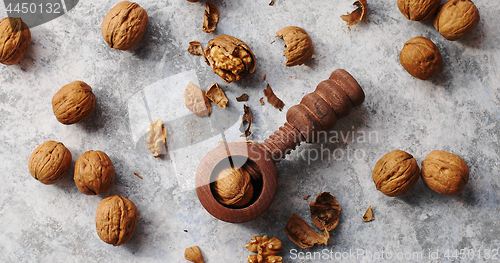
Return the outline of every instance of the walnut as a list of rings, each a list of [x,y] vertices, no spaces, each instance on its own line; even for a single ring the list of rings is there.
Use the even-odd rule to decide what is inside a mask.
[[[201,252],[198,246],[194,246],[185,249],[185,253],[184,255],[186,260],[196,263],[204,263],[203,257]]]
[[[367,0],[360,0],[355,2],[352,4],[358,8],[351,13],[346,14],[348,15],[342,15],[341,18],[342,20],[346,21],[348,26],[355,25],[360,21],[364,20],[366,18],[368,6],[367,4]]]
[[[376,164],[372,173],[372,177],[377,189],[386,195],[391,196],[399,196],[404,194],[413,188],[417,181],[420,175],[420,170],[416,161],[409,153],[399,150],[394,150],[383,156]]]
[[[314,224],[321,230],[325,230],[330,231],[337,227],[339,221],[341,208],[336,198],[332,196],[329,192],[323,192],[316,197],[315,201],[310,203],[310,210],[312,219]]]
[[[451,0],[440,6],[435,17],[433,22],[436,29],[446,40],[454,41],[462,38],[469,34],[478,25],[480,18],[479,11],[472,1],[468,0]]]
[[[138,44],[143,37],[147,27],[148,21],[148,16],[145,10],[136,3],[134,3],[127,1],[122,1],[115,6],[108,12],[103,21],[101,28],[101,32],[104,39],[110,47],[119,50],[129,50]]]
[[[23,22],[21,18],[12,18],[8,17],[1,20],[0,23],[0,63],[7,65],[12,65],[17,63],[23,58],[26,53],[31,41],[31,34],[29,29],[27,25]]]
[[[215,180],[211,185],[211,189],[214,196],[219,203],[230,206],[237,207],[242,207],[248,204],[252,200],[254,191],[253,186],[251,180],[251,175],[247,170],[242,168],[238,169],[232,168],[226,168],[220,172],[217,176]]]
[[[147,144],[147,148],[152,152],[155,158],[160,156],[160,155],[165,148],[166,136],[166,130],[163,125],[163,121],[159,119],[152,122],[149,128],[147,137],[145,139]]]
[[[99,204],[97,209],[95,218],[97,233],[100,238],[105,242],[112,245],[117,246],[127,243],[132,237],[136,229],[138,218],[138,213],[136,205],[130,200],[124,197],[118,195],[114,195],[103,199]]]
[[[424,37],[414,37],[405,43],[399,57],[400,62],[404,69],[412,76],[422,80],[427,80],[435,76],[441,72],[443,61],[440,52],[434,43],[430,40]]]
[[[288,220],[285,227],[285,234],[289,236],[290,240],[301,248],[306,249],[311,247],[317,244],[323,244],[327,245],[330,237],[328,231],[326,230],[320,234],[317,233],[311,228],[312,227],[297,215],[294,212]]]
[[[214,73],[220,76],[225,81],[228,83],[242,79],[246,77],[255,71],[256,65],[255,57],[250,48],[250,47],[240,40],[231,36],[223,34],[216,37],[208,42],[208,44],[204,51],[205,62],[212,67]]]
[[[283,262],[283,258],[276,255],[282,251],[282,242],[276,237],[270,238],[266,235],[263,236],[256,236],[252,239],[250,241],[246,246],[249,251],[259,253],[256,255],[249,255],[247,259],[248,263],[278,263]]]
[[[429,153],[422,163],[422,178],[425,184],[438,193],[445,195],[456,195],[463,191],[469,178],[469,170],[467,165],[463,159],[456,155],[445,151],[436,150]]]
[[[214,82],[209,88],[206,92],[206,96],[218,106],[223,109],[225,109],[228,102],[228,100],[222,89],[220,87],[217,82]]]
[[[186,107],[199,117],[209,116],[211,112],[211,105],[209,100],[204,92],[198,87],[194,83],[189,82],[184,93],[185,103]]]
[[[53,97],[52,102],[53,111],[58,121],[66,125],[74,124],[90,116],[95,110],[97,103],[95,95],[92,92],[92,88],[84,82],[80,81],[74,81],[62,87]]]
[[[216,5],[210,2],[206,2],[206,9],[204,15],[204,20],[203,24],[202,31],[206,33],[212,33],[216,28],[219,18],[219,13],[218,9]]]
[[[424,21],[430,19],[434,15],[438,8],[440,4],[441,0],[397,0],[398,7],[401,12],[407,19],[415,21]]]
[[[115,176],[115,171],[112,162],[106,153],[99,151],[87,151],[77,159],[76,164],[75,162],[74,180],[77,187],[83,194],[92,195],[100,194],[110,189],[113,183]]]
[[[276,33],[278,37],[283,38],[285,45],[285,49],[284,54],[287,59],[285,65],[289,67],[303,64],[309,60],[312,56],[314,52],[313,44],[311,39],[304,29],[294,26],[290,26],[282,29]]]
[[[37,147],[32,153],[29,159],[29,163],[28,164],[31,175],[40,182],[47,185],[52,184],[60,180],[66,173],[70,166],[72,159],[72,154],[62,143],[54,141],[46,141]]]

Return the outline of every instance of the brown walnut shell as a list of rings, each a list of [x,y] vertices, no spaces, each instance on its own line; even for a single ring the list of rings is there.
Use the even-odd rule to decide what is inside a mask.
[[[198,246],[195,246],[187,248],[186,247],[184,255],[186,260],[196,263],[204,263],[203,257],[201,251]]]
[[[214,183],[212,183],[211,188],[213,194],[217,201],[222,204],[235,207],[242,207],[246,205],[250,202],[253,197],[254,189],[251,180],[251,176],[249,172],[245,169],[228,168],[221,171],[218,175]]]
[[[232,36],[222,34],[209,41],[204,51],[204,57],[207,64],[212,67],[214,73],[220,76],[222,79],[228,83],[242,79],[246,77],[255,71],[256,65],[255,57],[249,46],[242,41]]]
[[[285,48],[284,54],[287,59],[285,65],[289,67],[303,64],[313,57],[314,49],[313,44],[310,37],[305,30],[299,27],[294,26],[290,26],[282,29],[276,33],[278,37],[282,38],[285,42]]]
[[[115,6],[108,12],[103,21],[101,28],[101,32],[104,39],[110,47],[119,50],[130,50],[140,42],[144,35],[148,24],[148,16],[145,10],[136,3],[128,2],[130,1],[122,1]]]
[[[430,19],[436,12],[440,4],[441,0],[398,0],[397,4],[399,9],[404,16],[408,19],[414,21],[424,21]]]
[[[21,18],[8,18],[1,19],[0,24],[0,63],[7,65],[12,65],[18,63],[24,56],[30,44],[31,40],[31,34],[29,29],[27,25],[23,22]]]
[[[315,201],[310,203],[310,210],[312,219],[314,224],[321,230],[325,230],[330,231],[334,229],[338,226],[340,215],[341,208],[338,202],[335,197],[328,192],[323,192],[316,197]]]
[[[433,22],[436,29],[446,40],[454,41],[463,38],[476,28],[480,19],[479,11],[472,1],[468,0],[451,0],[440,6],[435,17]]]
[[[77,187],[83,194],[92,195],[100,194],[110,189],[114,181],[115,175],[114,167],[110,159],[107,154],[101,151],[87,151],[77,159],[76,163],[75,163],[74,180]]]
[[[412,76],[422,80],[427,80],[439,74],[441,71],[443,63],[442,57],[439,50],[432,41],[424,37],[414,37],[405,43],[399,57],[400,62],[404,69]]]
[[[136,205],[130,200],[124,197],[117,195],[113,195],[102,200],[99,204],[97,209],[95,218],[97,234],[104,242],[117,246],[124,244],[130,241],[136,229],[138,218],[138,213]]]
[[[185,104],[188,109],[193,112],[196,116],[201,117],[205,117],[210,115],[211,111],[211,104],[208,98],[204,92],[197,86],[193,83],[189,82],[184,92]]]
[[[74,124],[86,118],[92,114],[96,107],[97,102],[95,96],[92,92],[92,88],[84,82],[80,81],[75,81],[62,87],[54,96],[52,100],[53,111],[58,121],[66,125]]]
[[[399,196],[404,194],[411,190],[417,182],[420,175],[420,170],[414,157],[408,153],[400,150],[394,150],[383,156],[376,164],[373,170],[372,177],[377,189],[386,195],[391,196]]]
[[[60,180],[66,173],[70,166],[72,159],[72,154],[62,143],[54,141],[46,141],[37,147],[32,153],[29,159],[29,163],[28,164],[31,175],[40,182],[47,185],[52,184]]]
[[[311,247],[317,244],[323,244],[327,245],[330,237],[329,233],[326,229],[320,234],[316,233],[311,227],[310,225],[297,215],[294,212],[288,220],[286,224],[284,233],[289,236],[290,240],[301,248],[306,249]]]
[[[469,170],[467,165],[463,159],[456,155],[445,151],[436,150],[429,153],[422,163],[422,178],[425,184],[438,193],[445,195],[456,195],[463,191],[469,178]]]

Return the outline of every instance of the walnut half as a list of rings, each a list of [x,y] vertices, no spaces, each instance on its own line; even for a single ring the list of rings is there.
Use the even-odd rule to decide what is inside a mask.
[[[283,258],[276,255],[282,251],[282,242],[276,237],[270,238],[266,235],[263,236],[256,236],[252,239],[250,241],[246,246],[249,251],[259,253],[256,255],[249,255],[247,259],[248,263],[279,263],[283,262]]]
[[[317,244],[323,244],[327,245],[330,237],[328,231],[326,230],[320,234],[316,233],[311,227],[310,225],[297,215],[294,212],[288,220],[285,227],[285,234],[289,236],[290,240],[292,241],[301,248],[306,249],[311,247]]]
[[[337,227],[339,222],[341,208],[336,198],[332,196],[329,192],[323,192],[317,196],[315,201],[310,203],[310,209],[311,215],[313,222],[319,229],[324,230],[330,231]]]
[[[314,52],[313,44],[311,39],[304,29],[294,26],[290,26],[282,29],[276,33],[278,37],[282,38],[285,42],[285,49],[284,54],[287,59],[285,65],[289,67],[303,64],[309,60],[312,56]]]

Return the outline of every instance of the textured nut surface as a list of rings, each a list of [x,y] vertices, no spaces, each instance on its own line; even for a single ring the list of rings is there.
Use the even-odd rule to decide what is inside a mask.
[[[355,25],[360,21],[364,20],[366,17],[368,7],[367,2],[367,0],[358,0],[353,3],[353,5],[357,7],[352,13],[348,13],[347,15],[342,15],[341,18],[342,20],[346,21],[348,26]]]
[[[31,38],[31,34],[29,29],[27,25],[23,22],[21,18],[5,18],[0,21],[0,63],[7,65],[12,65],[18,63],[24,56],[30,44]]]
[[[285,49],[284,54],[287,59],[285,65],[289,67],[303,64],[309,60],[312,56],[314,52],[313,44],[311,39],[304,29],[294,26],[290,26],[284,28],[277,32],[277,36],[284,39],[285,45]]]
[[[209,116],[211,112],[211,105],[209,100],[204,92],[197,86],[189,81],[184,93],[185,103],[186,107],[196,115],[199,117]]]
[[[201,43],[198,41],[192,41],[188,43],[190,44],[189,45],[188,52],[193,55],[203,55],[203,49]]]
[[[414,37],[406,42],[400,54],[399,59],[401,64],[408,73],[414,77],[423,80],[427,80],[435,76],[441,72],[443,61],[440,52],[434,43],[430,40],[424,37]]]
[[[195,246],[187,248],[186,247],[184,255],[186,260],[196,263],[204,263],[203,257],[201,251],[198,246]]]
[[[468,0],[451,0],[440,6],[434,19],[434,26],[441,35],[448,40],[453,41],[463,38],[471,32],[478,25],[480,18],[479,11],[472,1]]]
[[[407,19],[415,21],[424,21],[430,19],[434,15],[438,8],[440,4],[441,0],[398,0],[397,4],[400,11]]]
[[[148,21],[148,16],[145,10],[141,7],[138,4],[126,1],[122,1],[115,6],[108,12],[103,21],[101,28],[101,32],[104,39],[110,47],[119,50],[129,50],[138,44],[143,37],[147,27]]]
[[[420,176],[420,170],[416,161],[409,153],[399,150],[394,150],[383,156],[376,164],[372,173],[372,177],[377,189],[386,195],[391,196],[398,196],[407,192],[413,188]]]
[[[246,77],[255,71],[256,65],[255,57],[249,46],[242,41],[234,37],[222,34],[216,37],[208,42],[208,44],[204,51],[205,62],[212,67],[214,73],[220,76],[225,81],[228,83],[242,79]]]
[[[251,252],[257,252],[257,255],[250,255],[246,258],[248,263],[278,263],[283,262],[283,258],[276,255],[282,251],[282,242],[276,237],[270,238],[266,235],[262,236],[256,236],[252,239],[250,241],[245,247]]]
[[[117,195],[113,195],[102,200],[99,204],[97,209],[95,218],[97,234],[104,242],[117,246],[127,243],[132,237],[136,229],[138,218],[138,213],[136,205],[130,200],[124,197]]]
[[[430,152],[422,163],[422,178],[425,184],[438,193],[445,195],[456,195],[463,191],[469,178],[469,170],[467,165],[463,159],[456,155],[445,151],[438,150]]]
[[[163,120],[159,119],[152,122],[148,130],[148,134],[145,139],[147,144],[147,148],[153,153],[154,157],[159,157],[162,152],[165,148],[166,136],[166,130],[163,125]]]
[[[218,9],[216,5],[210,2],[206,2],[206,9],[204,15],[204,20],[202,28],[202,31],[206,33],[212,33],[216,28],[219,18],[219,13]]]
[[[218,106],[223,109],[225,109],[228,102],[228,100],[225,94],[218,84],[219,83],[215,82],[209,88],[206,92],[206,96]]]
[[[254,190],[251,181],[251,176],[248,171],[244,169],[226,168],[219,173],[215,181],[211,185],[212,192],[217,201],[222,204],[237,207],[241,207],[246,205],[250,202],[253,197]]]
[[[115,171],[112,162],[106,153],[99,151],[87,151],[77,159],[75,165],[74,180],[76,185],[81,192],[88,195],[93,195],[100,194],[110,189],[113,183],[115,176]]]
[[[37,147],[32,153],[29,159],[29,163],[28,164],[31,175],[40,182],[46,184],[52,184],[60,180],[66,173],[72,161],[72,154],[62,143],[54,141],[46,141]]]
[[[289,236],[290,240],[300,247],[304,249],[309,248],[317,244],[323,244],[327,245],[330,237],[328,231],[326,230],[320,234],[316,233],[311,227],[310,225],[297,215],[294,212],[288,220],[285,227],[285,234]]]
[[[332,196],[329,192],[323,192],[316,197],[315,201],[310,203],[310,207],[311,217],[315,225],[321,230],[325,230],[330,231],[337,227],[339,222],[340,216],[341,208],[336,198]]]
[[[67,125],[73,124],[83,120],[92,114],[96,107],[97,103],[95,95],[92,92],[92,88],[84,82],[80,81],[75,81],[62,87],[53,97],[52,102],[53,111],[58,121]]]

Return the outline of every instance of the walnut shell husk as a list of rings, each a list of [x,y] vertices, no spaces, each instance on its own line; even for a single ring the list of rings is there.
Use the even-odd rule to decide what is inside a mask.
[[[212,33],[216,28],[219,18],[219,13],[218,9],[216,5],[210,2],[206,2],[206,9],[204,15],[204,23],[203,21],[202,31],[206,33]]]
[[[443,63],[442,57],[438,48],[432,41],[424,37],[414,37],[405,43],[399,57],[400,62],[404,69],[412,76],[422,80],[427,80],[432,78],[440,73],[442,69]]]
[[[113,195],[102,200],[99,204],[97,209],[95,218],[97,234],[104,242],[117,246],[124,244],[130,241],[136,229],[138,218],[138,213],[136,205],[130,200],[124,197],[117,195]]]
[[[30,174],[37,180],[44,184],[50,185],[60,180],[66,173],[70,166],[72,159],[72,154],[62,143],[54,141],[46,141],[37,147],[32,153],[28,163]]]
[[[341,15],[341,19],[345,21],[345,23],[346,21],[348,26],[356,25],[359,21],[365,20],[367,13],[368,8],[367,1],[368,0],[358,0],[353,3],[353,5],[357,7],[352,13],[348,13],[347,15]]]
[[[74,81],[62,87],[53,97],[52,102],[53,111],[58,121],[66,125],[70,125],[82,121],[91,115],[95,110],[97,103],[96,98],[92,91],[92,89],[89,85],[82,81]]]
[[[286,224],[284,233],[289,236],[290,240],[301,248],[306,249],[311,247],[317,244],[323,244],[327,245],[330,237],[329,233],[326,229],[320,234],[316,233],[311,227],[310,225],[297,215],[293,213],[288,220]]]
[[[205,117],[210,115],[211,111],[211,104],[208,98],[205,93],[197,86],[193,83],[189,82],[184,92],[185,104],[188,109],[193,112],[196,116],[201,117]]]
[[[444,195],[456,195],[460,193],[464,190],[465,186],[469,179],[469,170],[467,165],[463,159],[456,155],[445,151],[437,150],[429,153],[422,163],[422,179],[426,185],[430,187],[433,190]]]
[[[377,189],[386,195],[391,197],[403,195],[412,189],[417,182],[420,175],[420,170],[417,162],[414,157],[410,154],[401,150],[394,150],[384,155],[376,164],[372,173],[372,177]]]
[[[87,195],[93,195],[100,194],[110,189],[114,181],[115,175],[114,167],[111,160],[106,153],[99,151],[91,151],[86,152],[78,158],[75,164],[74,179],[77,188],[83,193]]]
[[[112,8],[105,17],[102,23],[101,32],[104,39],[110,47],[119,50],[130,50],[140,42],[144,35],[148,24],[148,16],[145,10],[136,3],[134,3],[127,1],[122,1]]]
[[[184,255],[186,260],[196,263],[204,263],[203,257],[200,249],[198,246],[195,246],[187,248],[186,247]]]
[[[283,28],[276,33],[278,37],[283,38],[285,45],[285,49],[284,54],[287,59],[285,65],[289,67],[303,64],[313,57],[314,49],[313,44],[310,37],[305,30],[299,27],[293,26]]]
[[[26,53],[31,41],[31,34],[28,26],[23,22],[21,18],[12,18],[8,17],[0,20],[0,63],[7,65],[12,65],[17,63],[23,58]]]
[[[479,11],[472,1],[468,0],[451,0],[440,6],[434,19],[433,24],[437,31],[447,40],[454,41],[462,38],[466,36],[474,30],[478,24],[480,19]]]
[[[222,79],[228,83],[242,79],[246,77],[255,71],[256,65],[255,57],[249,46],[242,41],[232,36],[222,34],[209,41],[204,51],[204,57],[207,64],[212,67],[214,73],[220,76]]]
[[[206,92],[206,96],[218,106],[223,109],[225,109],[228,102],[228,100],[225,94],[216,81],[209,88]]]
[[[310,203],[310,211],[313,222],[320,230],[325,230],[330,231],[336,228],[338,225],[340,217],[341,208],[338,202],[335,197],[328,192],[323,192],[316,197],[315,201]]]
[[[440,4],[441,0],[398,0],[397,4],[400,11],[407,19],[414,21],[424,21],[432,18],[432,17],[436,12]]]
[[[254,189],[251,180],[251,176],[248,171],[244,169],[226,168],[220,172],[217,176],[215,181],[211,185],[212,192],[217,201],[221,204],[236,207],[242,207],[246,205],[250,202],[253,197]]]

